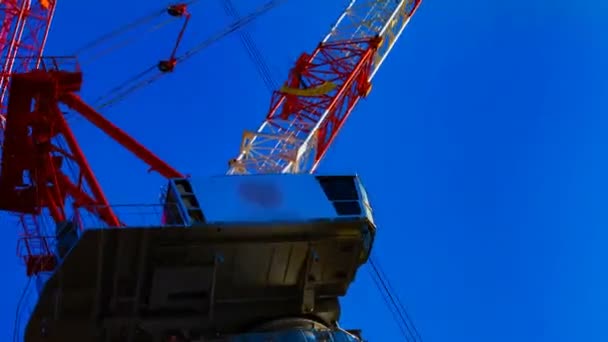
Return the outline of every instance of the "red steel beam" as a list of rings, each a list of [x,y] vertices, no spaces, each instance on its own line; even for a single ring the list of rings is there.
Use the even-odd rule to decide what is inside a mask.
[[[66,92],[60,96],[60,100],[72,109],[79,113],[85,118],[117,142],[130,151],[143,161],[150,166],[151,170],[156,171],[166,178],[185,178],[185,176],[165,162],[124,131],[106,119],[94,109],[86,103],[76,94],[72,92]]]
[[[0,162],[0,210],[27,215],[40,215],[45,209],[56,223],[69,220],[71,206],[86,209],[112,228],[124,226],[112,209],[85,156],[59,107],[64,104],[73,109],[148,164],[151,169],[168,178],[183,178],[184,176],[98,113],[75,94],[81,87],[82,75],[80,71],[60,71],[58,67],[53,70],[37,70],[13,75],[7,109],[5,137],[3,144],[3,152]],[[22,219],[24,227],[21,239],[28,275],[52,270],[58,261],[46,240],[53,233],[47,231],[37,225],[35,217],[30,220]],[[67,170],[73,170],[77,173],[68,175]],[[55,65],[58,60],[52,59],[50,65]],[[66,168],[66,163],[77,168]]]
[[[375,54],[382,41],[381,37],[368,37],[356,39],[334,41],[321,43],[311,54],[305,53],[301,55],[290,72],[284,87],[273,93],[269,111],[266,116],[264,125],[253,136],[266,134],[272,138],[262,138],[263,143],[259,146],[254,143],[254,139],[248,138],[248,142],[241,148],[241,160],[236,162],[237,168],[249,173],[284,172],[313,172],[359,100],[367,95],[371,89],[370,76]],[[295,162],[299,164],[297,169],[289,169],[290,164],[294,163],[294,154],[287,152],[297,152],[303,145],[307,152],[314,146],[314,153],[302,153]],[[308,143],[314,136],[315,145]],[[279,165],[283,170],[278,170],[274,165]],[[255,153],[248,152],[258,149]]]
[[[96,178],[67,123],[59,107],[58,96],[60,92],[78,89],[81,83],[81,73],[36,70],[28,73],[13,75],[8,105],[5,138],[1,163],[0,182],[0,209],[25,214],[40,214],[43,208],[48,209],[54,221],[66,221],[66,197],[71,197],[75,204],[93,211],[110,226],[120,226],[120,222],[111,209]],[[78,166],[78,179],[84,179],[91,192],[90,196],[83,187],[72,183],[63,170],[64,161]],[[69,148],[67,152],[57,144],[58,138],[65,140]]]

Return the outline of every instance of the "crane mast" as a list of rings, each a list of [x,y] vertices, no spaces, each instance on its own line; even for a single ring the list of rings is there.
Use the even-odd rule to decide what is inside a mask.
[[[37,69],[40,65],[42,56],[53,18],[56,6],[56,0],[5,0],[0,2],[0,49],[1,53],[0,58],[0,154],[1,157],[4,149],[3,142],[5,138],[6,118],[8,109],[9,85],[12,75]],[[19,235],[24,239],[34,236],[44,235],[43,229],[34,217],[27,213],[18,213],[20,229]],[[50,254],[50,247],[46,242],[39,239],[35,243],[29,244],[26,248],[29,254],[33,254],[44,258]]]
[[[0,144],[2,140],[2,131],[4,127],[10,74],[25,72],[37,68],[45,46],[56,6],[56,0],[5,0],[0,3],[0,8],[2,19],[0,30],[0,44],[2,69],[0,75]]]
[[[371,81],[407,25],[410,19],[420,5],[421,0],[352,0],[325,38],[311,54],[302,54],[291,71],[283,87],[273,93],[269,112],[257,131],[244,131],[239,156],[229,161],[229,174],[288,173],[313,173],[347,118],[360,99],[368,95],[371,89]]]

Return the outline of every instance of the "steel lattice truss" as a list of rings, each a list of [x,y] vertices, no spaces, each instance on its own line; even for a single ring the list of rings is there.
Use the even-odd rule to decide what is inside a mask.
[[[422,0],[353,0],[337,21],[329,33],[312,54],[303,54],[292,69],[284,86],[273,93],[269,112],[258,131],[245,131],[239,156],[230,161],[228,174],[285,173],[306,173],[314,171],[349,115],[360,99],[368,94],[371,89],[371,81],[420,4]]]
[[[4,127],[9,78],[12,73],[25,72],[37,68],[44,48],[54,13],[56,0],[1,0],[0,5],[0,13],[2,17],[0,27],[0,45],[2,69],[0,71],[0,144],[2,140],[2,131]]]
[[[0,155],[2,157],[7,109],[9,86],[11,76],[17,73],[22,73],[39,68],[41,57],[44,50],[56,6],[56,0],[0,0],[0,68]],[[37,217],[28,213],[18,213],[21,230],[19,234],[21,238],[41,235],[41,225]],[[39,239],[30,248],[38,255],[50,255],[50,246],[43,241]]]

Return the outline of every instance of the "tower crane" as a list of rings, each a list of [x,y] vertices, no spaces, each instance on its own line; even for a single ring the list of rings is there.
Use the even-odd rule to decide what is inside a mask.
[[[344,296],[359,267],[368,260],[376,229],[366,191],[356,176],[327,176],[295,175],[313,172],[359,100],[370,93],[372,80],[422,0],[352,0],[325,38],[312,53],[301,54],[283,86],[273,93],[269,112],[258,131],[245,131],[239,155],[229,162],[228,176],[201,180],[186,177],[99,114],[77,95],[82,82],[82,73],[74,59],[37,57],[35,68],[12,73],[6,115],[0,174],[0,210],[29,215],[34,219],[45,209],[56,224],[52,237],[26,231],[24,257],[28,275],[50,273],[27,327],[25,341],[63,341],[69,339],[109,341],[175,341],[308,340],[361,341],[360,331],[339,328],[339,297]],[[163,204],[163,220],[152,227],[128,227],[113,210],[60,110],[64,105],[76,111],[169,180]],[[84,226],[79,219],[83,210],[99,218],[99,226]],[[48,11],[47,32],[55,2],[42,0],[37,4]],[[77,167],[76,175],[65,174],[67,162]],[[316,199],[316,208],[301,208],[308,199]]]

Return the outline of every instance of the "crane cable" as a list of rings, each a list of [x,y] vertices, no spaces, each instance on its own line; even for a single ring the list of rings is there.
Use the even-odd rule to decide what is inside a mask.
[[[368,270],[376,288],[391,315],[393,320],[398,327],[403,338],[407,342],[412,342],[410,337],[411,335],[405,326],[399,318],[397,313],[389,298],[386,294],[380,281],[373,270],[368,269]]]
[[[155,11],[149,14],[139,18],[114,30],[103,35],[95,39],[75,50],[74,55],[79,55],[85,51],[89,50],[111,39],[134,29],[155,19],[164,13],[165,9],[163,9]]]
[[[15,315],[13,330],[13,342],[17,342],[21,340],[20,336],[22,332],[21,320],[20,317],[23,312],[24,301],[28,295],[28,293],[30,290],[30,286],[32,282],[32,277],[28,277],[26,284],[24,286],[18,301],[16,310]]]
[[[141,39],[147,34],[156,31],[170,23],[180,18],[180,16],[173,16],[149,28],[134,37],[124,39],[114,44],[104,48],[100,51],[94,52],[95,49],[114,38],[121,36],[142,26],[152,23],[162,15],[167,13],[167,10],[173,6],[191,6],[200,0],[192,0],[190,1],[181,3],[178,5],[170,5],[154,11],[97,38],[75,50],[73,54],[81,58],[81,64],[89,63],[98,58],[118,49],[129,45],[135,41]],[[83,58],[83,54],[94,54],[91,56],[86,56]]]
[[[392,287],[386,275],[378,263],[373,257],[370,257],[369,261],[371,268],[370,272],[375,284],[399,327],[404,337],[407,342],[422,342],[422,338],[411,317]]]
[[[105,94],[101,96],[93,102],[93,107],[95,107],[99,110],[108,107],[121,100],[129,94],[141,87],[148,85],[139,80],[141,79],[157,69],[157,65],[153,65],[138,73],[119,84],[111,89]],[[145,78],[149,83],[153,82],[155,79],[150,80],[150,78]],[[131,85],[135,82],[138,82],[134,85]],[[113,96],[116,92],[118,94]]]
[[[182,55],[178,60],[180,61],[184,61],[190,58],[197,53],[205,49],[222,38],[240,29],[260,16],[286,2],[288,0],[271,0],[258,8],[256,10],[234,22],[225,29],[208,39],[202,42]]]
[[[108,47],[98,52],[91,56],[87,57],[79,57],[79,64],[84,65],[89,64],[97,60],[102,57],[128,46],[143,38],[145,34],[142,34],[135,37],[127,38]],[[150,28],[143,33],[148,34],[157,31],[178,19],[173,17],[167,19],[160,23]],[[78,54],[78,55],[82,55],[82,52]]]
[[[272,76],[270,69],[263,56],[259,50],[255,42],[247,30],[241,30],[239,34],[241,42],[245,48],[248,55],[256,68],[266,87],[271,93],[277,89],[278,89],[278,84]],[[241,16],[231,0],[224,0],[223,2],[225,11],[227,15],[231,16],[233,20],[239,20]]]
[[[94,102],[94,106],[98,109],[103,109],[115,104],[134,92],[156,81],[170,72],[162,71],[153,73],[154,70],[158,68],[158,65],[153,65],[117,86]],[[272,9],[277,7],[288,0],[271,0],[266,3],[247,15],[233,22],[229,25],[193,47],[178,57],[175,57],[174,63],[181,63],[191,58],[198,53],[206,49],[221,39],[238,30]]]
[[[407,310],[403,304],[400,298],[392,286],[387,275],[383,270],[380,264],[376,260],[376,262],[372,259],[373,266],[380,275],[383,280],[384,278],[384,282],[387,286],[388,291],[389,289],[389,294],[392,293],[392,297],[396,300],[396,308],[398,307],[405,317],[403,318],[408,321],[415,336],[418,341],[422,341],[422,338],[412,319]]]

